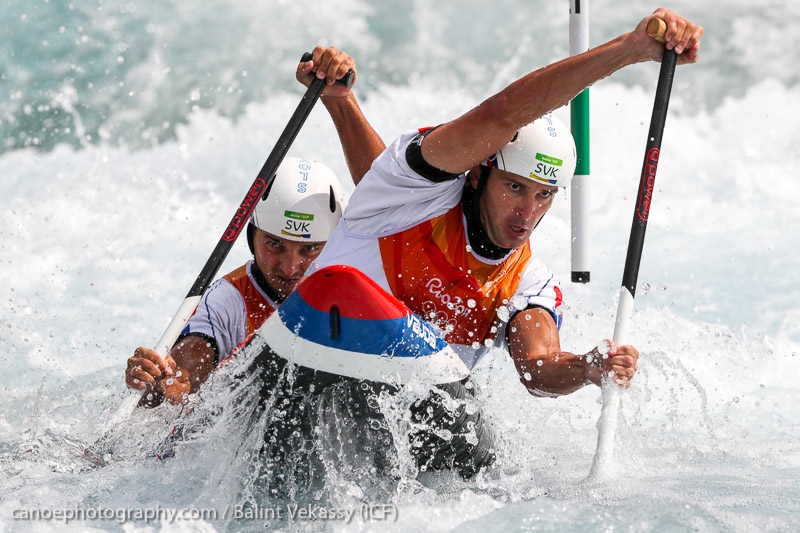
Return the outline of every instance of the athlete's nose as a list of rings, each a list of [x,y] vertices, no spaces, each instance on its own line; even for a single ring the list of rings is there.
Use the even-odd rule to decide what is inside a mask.
[[[280,262],[279,266],[286,276],[291,278],[302,277],[307,267],[307,260],[298,253],[294,253],[290,252],[283,255]]]
[[[522,218],[527,221],[532,219],[535,215],[536,211],[536,203],[532,201],[523,202],[517,206],[516,215]]]

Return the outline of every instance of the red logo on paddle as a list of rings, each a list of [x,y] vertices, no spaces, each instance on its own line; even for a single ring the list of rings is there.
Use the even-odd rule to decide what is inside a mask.
[[[649,150],[646,157],[642,173],[641,188],[637,202],[636,216],[643,222],[647,222],[649,215],[650,206],[660,151],[659,148],[654,147]]]
[[[233,242],[238,236],[241,231],[243,226],[249,218],[266,186],[265,180],[259,177],[256,180],[240,205],[236,213],[223,234],[222,240],[226,242]]]

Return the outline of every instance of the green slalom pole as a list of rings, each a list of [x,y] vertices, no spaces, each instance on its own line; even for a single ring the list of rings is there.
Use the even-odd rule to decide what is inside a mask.
[[[570,113],[571,131],[576,143],[577,155],[576,171],[571,184],[571,256],[572,283],[588,283],[590,279],[590,262],[588,240],[588,227],[590,167],[590,106],[589,89],[587,88],[570,102]],[[570,55],[577,55],[589,50],[589,25],[588,0],[570,0],[570,17],[569,21],[570,43]]]

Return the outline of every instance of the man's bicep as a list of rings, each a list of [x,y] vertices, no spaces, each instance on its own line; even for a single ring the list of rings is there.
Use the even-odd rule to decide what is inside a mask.
[[[558,328],[551,312],[543,307],[533,307],[519,312],[508,322],[507,339],[509,351],[514,359],[526,359],[543,357],[549,354],[560,352],[560,341]]]

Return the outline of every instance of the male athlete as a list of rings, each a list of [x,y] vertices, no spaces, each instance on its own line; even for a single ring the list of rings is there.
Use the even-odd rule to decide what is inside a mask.
[[[179,405],[204,382],[219,363],[266,320],[295,288],[313,259],[317,257],[340,217],[344,206],[339,181],[332,171],[319,162],[288,157],[280,166],[267,198],[258,203],[247,230],[247,240],[254,259],[214,283],[203,296],[193,317],[168,355],[164,356],[149,348],[139,347],[128,361],[125,384],[130,388],[147,391],[140,405],[155,406],[166,400]],[[338,131],[352,179],[357,185],[373,160],[386,146],[364,117],[351,89],[334,83],[351,70],[357,76],[354,59],[335,48],[316,47],[310,61],[300,63],[295,77],[307,87],[315,77],[327,80],[321,98]]]
[[[328,265],[347,264],[359,269],[425,319],[438,326],[469,368],[473,368],[491,346],[507,346],[526,389],[535,396],[554,396],[570,393],[590,383],[599,385],[603,375],[610,375],[622,386],[628,386],[636,370],[639,353],[633,346],[610,346],[579,354],[562,350],[559,336],[562,296],[559,281],[530,251],[529,237],[551,206],[558,189],[568,185],[575,168],[574,144],[567,128],[549,112],[566,104],[587,87],[623,67],[646,60],[660,61],[665,47],[678,53],[678,63],[696,63],[703,29],[671,11],[660,8],[640,22],[634,30],[593,49],[529,73],[452,122],[402,135],[379,156],[351,197],[347,211],[308,274]],[[647,23],[656,16],[666,22],[665,45],[647,36]]]

